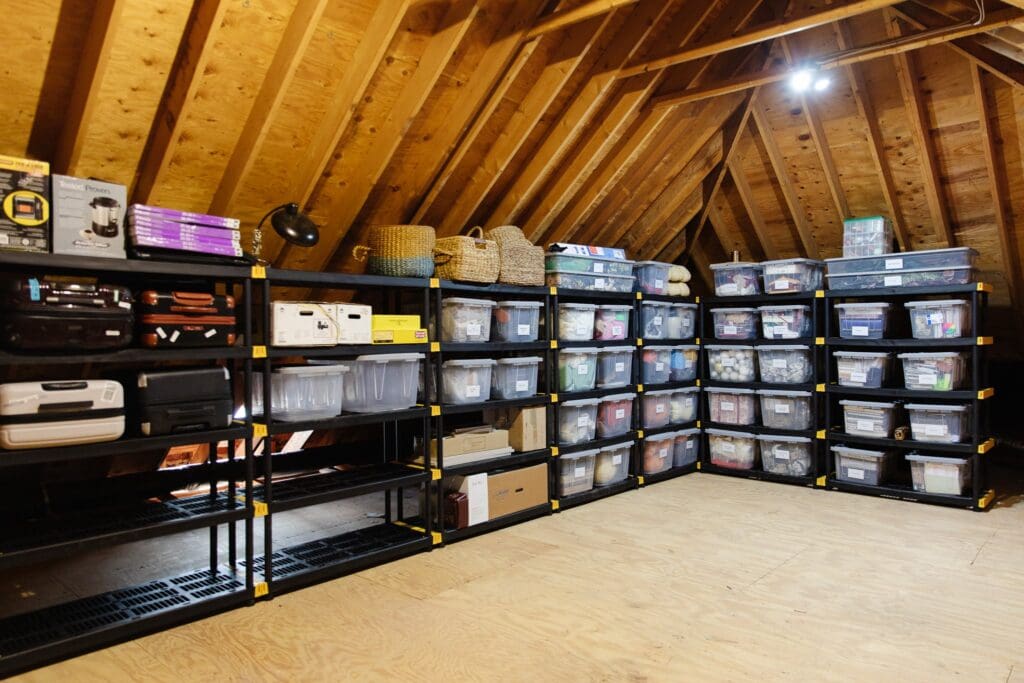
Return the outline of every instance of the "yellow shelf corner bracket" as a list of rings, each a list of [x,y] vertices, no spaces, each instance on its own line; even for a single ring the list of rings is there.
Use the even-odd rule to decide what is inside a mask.
[[[268,436],[268,432],[267,425],[262,423],[253,423],[253,438],[259,439],[260,438],[265,438]]]
[[[269,592],[269,588],[267,582],[258,582],[254,584],[254,598],[258,598],[265,597]]]
[[[266,279],[267,275],[266,271],[266,267],[262,265],[253,265],[251,268],[250,275],[251,279]]]

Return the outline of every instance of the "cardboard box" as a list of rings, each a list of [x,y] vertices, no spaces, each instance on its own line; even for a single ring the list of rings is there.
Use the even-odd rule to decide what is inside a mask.
[[[372,330],[417,330],[421,328],[420,316],[416,315],[386,315],[376,314],[372,316]]]
[[[489,499],[488,476],[485,472],[461,477],[452,477],[448,490],[454,490],[467,495],[468,499],[468,525],[480,524],[489,520]]]
[[[371,344],[371,325],[372,307],[368,305],[342,304],[337,304],[338,344]]]
[[[115,258],[126,258],[122,225],[126,203],[126,188],[122,185],[55,174],[52,179],[53,202],[52,233],[52,243],[53,253]]]
[[[491,520],[548,502],[548,464],[539,464],[532,466],[489,475],[487,479],[488,497],[488,509]]]
[[[337,322],[338,305],[333,303],[273,301],[271,311],[271,322],[272,342],[273,346],[334,346],[338,344],[339,334]]]
[[[372,344],[399,344],[426,343],[428,339],[427,330],[420,327],[421,323],[420,315],[372,315]]]
[[[545,406],[531,406],[531,407],[484,411],[485,420],[491,423],[494,427],[507,429],[509,433],[509,443],[516,452],[525,452],[543,449],[547,447],[547,437],[546,420],[547,410]]]
[[[453,434],[443,438],[444,454],[444,465],[449,466],[454,466],[472,463],[487,459],[511,455],[512,451],[508,442],[508,432],[504,430],[496,430],[490,427],[481,427],[458,430]],[[431,460],[434,467],[437,463],[437,442],[435,438],[431,443]]]
[[[51,209],[49,163],[0,155],[0,250],[48,253],[49,249],[49,229]]]

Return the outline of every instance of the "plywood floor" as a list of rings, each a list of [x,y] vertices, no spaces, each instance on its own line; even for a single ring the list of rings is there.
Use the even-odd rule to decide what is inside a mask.
[[[984,514],[698,474],[667,482],[358,574],[40,670],[23,678],[34,681],[261,681],[265,680],[592,681],[774,680],[813,681],[981,681],[1024,683],[1024,504],[1005,506]]]

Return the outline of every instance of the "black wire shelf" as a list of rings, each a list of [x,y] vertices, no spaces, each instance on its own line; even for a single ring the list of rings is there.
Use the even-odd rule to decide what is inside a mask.
[[[250,278],[251,267],[210,265],[187,262],[166,261],[143,259],[119,259],[43,253],[2,252],[0,256],[0,270],[9,271],[13,270],[52,273],[102,273],[106,276],[113,274],[124,278],[145,279],[139,276],[165,276],[176,279],[239,280]]]
[[[426,289],[429,285],[429,280],[425,278],[410,278],[375,275],[308,271],[266,268],[266,278],[272,286],[286,286],[291,285],[343,289],[369,288]]]
[[[546,286],[521,286],[498,283],[490,284],[468,283],[445,280],[440,280],[436,282],[441,291],[456,292],[466,292],[481,295],[510,295],[543,298],[548,295],[550,289]]]
[[[272,435],[299,432],[299,431],[341,429],[351,427],[416,419],[422,419],[428,412],[427,407],[419,406],[414,408],[376,413],[346,413],[338,417],[316,420],[308,420],[292,422],[275,421],[268,426],[268,433]]]
[[[709,462],[702,462],[701,467],[701,472],[769,482],[812,487],[816,485],[816,477],[812,475],[800,476],[779,474],[756,469],[743,470],[717,466]]]
[[[417,486],[430,480],[430,472],[397,463],[390,463],[342,471],[336,470],[272,483],[271,512],[282,512],[387,490]],[[254,498],[265,502],[265,491],[262,486],[254,487]]]
[[[671,468],[662,472],[642,476],[643,481],[641,486],[645,487],[654,484],[687,475],[698,471],[698,466],[697,461],[689,464]]]
[[[661,427],[645,429],[640,430],[643,435],[641,438],[645,439],[649,437],[671,432],[682,431],[694,428],[698,428],[702,423],[695,420],[687,423],[677,424],[671,424]]]
[[[860,445],[883,449],[916,450],[924,452],[932,452],[958,454],[969,456],[976,453],[984,453],[996,445],[993,439],[976,444],[970,443],[942,443],[892,439],[848,434],[838,430],[833,430],[828,432],[827,438],[831,443]]]
[[[617,445],[622,443],[635,441],[637,437],[637,432],[632,430],[618,436],[602,438],[597,438],[576,444],[568,445],[561,445],[557,446],[559,455],[568,455],[584,451],[599,449],[608,446]]]
[[[991,345],[994,340],[990,337],[967,337],[944,339],[850,339],[838,337],[830,337],[826,340],[829,347],[863,347],[889,349],[918,348],[966,348]]]
[[[267,355],[271,358],[301,357],[308,358],[350,358],[355,356],[406,353],[429,353],[430,345],[426,342],[414,344],[377,344],[322,347],[271,347],[267,349]]]
[[[929,401],[935,400],[968,401],[976,399],[980,400],[991,397],[994,393],[993,389],[939,391],[911,390],[903,388],[885,387],[880,388],[852,387],[841,386],[837,384],[830,384],[827,392],[834,395],[857,396],[868,396],[909,399],[917,399]]]
[[[241,359],[251,357],[252,352],[250,347],[213,347],[164,349],[130,348],[105,352],[77,353],[58,352],[50,353],[24,354],[0,350],[0,365],[22,366],[78,365],[98,363],[110,364],[153,363],[176,361],[201,361]]]
[[[513,454],[479,461],[452,466],[445,465],[442,469],[443,476],[461,476],[507,468],[536,464],[547,461],[551,452],[549,448]]]
[[[815,439],[817,435],[817,431],[813,429],[801,430],[787,430],[768,427],[760,425],[738,425],[705,421],[701,423],[705,430],[710,429],[714,429],[747,433],[756,436],[764,435],[768,436],[797,437]]]
[[[478,343],[468,342],[464,343],[456,342],[442,342],[440,346],[441,354],[478,353],[515,352],[543,351],[550,347],[550,342],[546,341],[526,342],[501,342],[495,341]]]
[[[979,502],[968,496],[945,495],[914,491],[910,485],[871,485],[848,482],[838,480],[833,476],[829,476],[827,482],[827,488],[834,490],[899,500],[904,501],[918,502],[970,509],[979,509]]]
[[[784,294],[763,294],[748,296],[722,296],[700,297],[700,301],[707,307],[749,307],[753,305],[794,304],[809,304],[816,298],[823,298],[826,294],[821,290]]]
[[[558,509],[561,511],[589,503],[598,500],[620,494],[626,491],[632,490],[638,488],[638,480],[630,475],[625,480],[607,486],[599,487],[595,487],[587,491],[558,498]]]
[[[924,295],[957,294],[965,294],[975,292],[992,292],[992,286],[984,283],[966,283],[968,284],[954,285],[913,287],[904,286],[898,287],[888,287],[868,289],[831,289],[824,292],[827,299],[861,298],[865,299],[894,298],[900,299],[918,297]]]
[[[547,404],[551,400],[547,394],[538,394],[530,397],[517,399],[496,399],[478,403],[464,404],[444,404],[440,406],[440,412],[446,415],[471,413],[491,409],[496,409],[514,407],[522,407]]]
[[[628,347],[635,348],[637,345],[637,340],[632,338],[617,340],[593,340],[571,341],[557,340],[552,348],[563,349],[592,348],[600,348]]]

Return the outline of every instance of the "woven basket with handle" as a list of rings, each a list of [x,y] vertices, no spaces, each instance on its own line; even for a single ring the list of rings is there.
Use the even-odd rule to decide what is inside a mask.
[[[544,248],[532,244],[517,226],[500,226],[489,231],[486,236],[498,243],[501,263],[498,281],[502,283],[523,286],[543,286],[545,279]]]
[[[433,227],[414,225],[385,225],[370,227],[368,245],[358,245],[353,250],[353,256],[358,261],[368,260],[368,273],[400,277],[430,277],[434,272],[434,249],[436,242],[436,235]]]
[[[483,229],[475,226],[467,235],[439,238],[434,251],[435,259],[435,276],[445,279],[492,284],[497,281],[500,270],[500,258],[497,243],[483,238]]]

